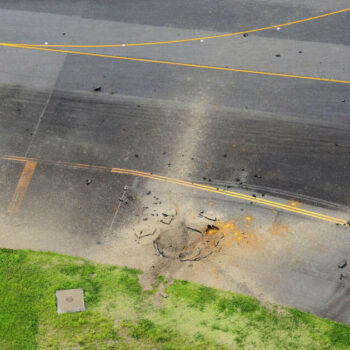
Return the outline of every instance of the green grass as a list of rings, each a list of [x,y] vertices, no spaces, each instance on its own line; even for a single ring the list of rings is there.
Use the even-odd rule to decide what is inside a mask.
[[[92,263],[85,260],[52,253],[43,253],[2,249],[0,253],[0,350],[54,349],[189,349],[326,349],[350,349],[350,327],[297,310],[273,305],[263,306],[255,298],[223,291],[184,281],[175,281],[171,283],[161,275],[154,284],[154,291],[143,292],[137,278],[141,272],[136,270]],[[60,315],[56,314],[55,289],[84,288],[87,308],[85,312]],[[160,307],[154,307],[155,292],[161,284],[165,285],[168,298],[164,299]]]

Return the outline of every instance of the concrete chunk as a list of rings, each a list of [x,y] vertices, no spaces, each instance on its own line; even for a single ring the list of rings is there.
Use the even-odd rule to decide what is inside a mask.
[[[342,268],[341,269],[347,266],[347,260],[343,259],[345,260],[340,261],[338,264],[338,268]]]

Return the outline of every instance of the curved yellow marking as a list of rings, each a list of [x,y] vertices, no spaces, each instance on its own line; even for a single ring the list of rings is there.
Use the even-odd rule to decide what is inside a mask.
[[[20,45],[24,45],[40,47],[52,47],[75,48],[98,48],[121,47],[144,46],[159,45],[179,43],[195,41],[213,39],[219,38],[230,37],[246,33],[252,33],[257,32],[283,27],[314,20],[350,11],[350,7],[345,9],[343,9],[316,16],[294,21],[266,27],[237,32],[216,35],[184,39],[166,41],[138,43],[116,44],[87,45],[76,45],[52,44],[48,45],[40,44],[17,44]],[[3,44],[8,44],[6,43],[0,43]]]
[[[282,77],[310,80],[328,82],[347,84],[350,84],[350,81],[334,79],[295,75],[279,73],[259,71],[250,70],[244,69],[228,68],[224,67],[203,65],[197,64],[183,63],[179,62],[148,59],[120,56],[101,54],[67,50],[53,49],[14,44],[6,45],[7,46],[26,49],[52,52],[65,53],[97,57],[108,58],[140,62],[164,64],[169,65],[196,68],[215,70],[235,72],[262,75]],[[0,46],[2,45],[0,42]]]

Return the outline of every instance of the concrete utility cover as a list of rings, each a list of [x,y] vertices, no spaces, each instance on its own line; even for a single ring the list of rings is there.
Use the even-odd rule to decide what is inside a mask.
[[[85,311],[86,309],[84,299],[84,293],[83,289],[70,289],[66,290],[56,290],[57,312],[58,314],[70,312],[76,312]]]

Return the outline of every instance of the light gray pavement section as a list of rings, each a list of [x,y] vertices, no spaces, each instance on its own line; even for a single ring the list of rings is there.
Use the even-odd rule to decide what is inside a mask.
[[[293,26],[284,27],[279,31],[275,29],[269,30],[279,35],[286,32],[287,38],[265,38],[253,33],[246,38],[241,35],[232,37],[166,45],[117,48],[104,49],[100,48],[89,49],[75,48],[71,50],[106,54],[183,62],[251,70],[258,70],[278,73],[302,75],[344,80],[350,80],[350,72],[347,64],[347,59],[350,55],[350,48],[345,45],[309,41],[288,40],[288,33],[293,31]],[[65,16],[33,14],[29,12],[7,11],[1,11],[5,20],[3,22],[6,41],[13,42],[23,37],[19,42],[44,44],[46,41],[50,44],[98,44],[147,42],[216,35],[221,34],[218,32],[181,30],[172,28],[162,28],[154,26],[129,23],[76,18]],[[21,18],[23,33],[16,31],[15,35],[4,28],[14,28],[17,24],[14,18]],[[335,34],[339,32],[336,20],[331,31]],[[324,34],[321,29],[315,34],[320,40]],[[312,26],[313,21],[306,24]],[[61,32],[67,32],[64,37]],[[275,57],[278,53],[282,57]]]
[[[322,14],[322,13],[341,9],[348,6],[348,1],[340,0],[336,2],[327,0],[322,2],[297,0],[297,2],[269,0],[265,1],[238,1],[226,0],[218,2],[212,2],[204,0],[196,0],[164,1],[152,0],[146,2],[142,0],[121,0],[117,2],[112,2],[108,0],[72,1],[49,2],[42,0],[35,0],[31,1],[21,0],[14,2],[10,0],[1,0],[0,7],[6,9],[23,10],[74,16],[80,16],[84,18],[126,22],[164,27],[209,30],[223,32],[230,32],[271,25]]]
[[[63,65],[66,55],[52,55],[48,60],[48,57],[37,52],[31,51],[21,52],[8,47],[0,47],[0,84],[24,85],[36,89],[52,89]],[[2,42],[18,42],[19,38],[26,42],[31,42],[39,37],[43,39],[42,45],[50,38],[57,40],[63,36],[62,34],[66,29],[74,34],[78,19],[73,17],[48,14],[42,15],[41,13],[0,10],[0,30]],[[65,40],[69,43],[69,38]]]

